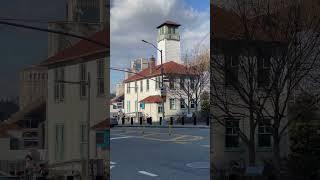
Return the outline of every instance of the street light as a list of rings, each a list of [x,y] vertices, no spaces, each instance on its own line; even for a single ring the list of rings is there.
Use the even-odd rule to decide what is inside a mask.
[[[162,76],[161,81],[161,87],[163,91],[165,89],[163,89],[164,87],[164,83],[163,79],[164,79],[163,75],[164,77],[163,72],[163,65],[162,54],[162,50],[158,49],[155,45],[145,40],[143,40],[141,41],[152,46],[157,50],[160,52],[161,63],[160,67],[161,65],[161,78]],[[165,117],[164,108],[164,100],[162,97],[162,116],[163,122]],[[161,97],[162,95],[162,90],[161,92]],[[160,120],[160,124],[161,126],[161,122]]]
[[[73,81],[67,81],[59,80],[56,82],[67,84],[79,84],[77,85],[85,84],[87,87],[88,92],[87,107],[87,140],[87,166],[86,173],[87,177],[89,177],[89,173],[90,165],[89,167],[90,153],[90,112],[90,100],[91,102],[90,93],[91,88],[90,81],[90,72],[88,72],[88,78],[87,82]],[[93,179],[93,176],[92,177]]]

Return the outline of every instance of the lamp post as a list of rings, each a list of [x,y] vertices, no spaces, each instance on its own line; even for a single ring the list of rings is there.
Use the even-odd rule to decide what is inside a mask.
[[[88,72],[87,77],[88,75],[88,79],[87,82],[74,81],[70,81],[58,80],[59,83],[70,84],[75,84],[79,85],[84,84],[87,86],[88,93],[87,106],[87,161],[86,176],[89,177],[90,167],[89,163],[90,157],[90,117],[91,111],[90,113],[91,105],[91,100],[90,96],[91,92],[90,77],[90,72]],[[88,177],[87,179],[89,179]],[[92,177],[93,179],[93,176]]]
[[[162,97],[162,91],[164,91],[164,74],[163,69],[162,50],[158,49],[155,45],[145,40],[143,40],[141,41],[152,46],[158,51],[160,52],[161,68],[161,95]],[[162,120],[164,121],[165,116],[164,105],[164,100],[165,99],[161,98],[162,100]]]

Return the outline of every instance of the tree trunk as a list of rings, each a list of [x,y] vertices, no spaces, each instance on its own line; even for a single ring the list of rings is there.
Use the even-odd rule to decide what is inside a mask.
[[[273,141],[273,161],[275,172],[276,179],[281,179],[280,174],[281,165],[280,148],[280,143],[279,139],[277,135],[279,133],[274,133],[276,134],[273,139],[274,143]]]

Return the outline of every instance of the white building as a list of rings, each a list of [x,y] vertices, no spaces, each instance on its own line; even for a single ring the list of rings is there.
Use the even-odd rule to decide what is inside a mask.
[[[48,89],[47,110],[48,136],[47,140],[49,165],[53,175],[74,175],[79,174],[83,175],[86,171],[84,160],[87,156],[87,137],[88,103],[88,90],[87,85],[89,72],[90,74],[90,129],[95,126],[104,122],[108,116],[108,112],[105,108],[105,101],[108,95],[107,89],[109,89],[108,64],[109,61],[107,43],[109,39],[109,30],[104,30],[96,33],[89,38],[107,45],[105,47],[83,40],[74,45],[59,52],[41,64],[48,67]],[[98,135],[101,141],[101,136],[96,131],[90,130],[90,159],[98,158],[101,159],[109,159],[105,152],[99,152],[96,142]],[[57,82],[60,80],[70,82],[78,82],[75,84]],[[109,150],[105,148],[102,150],[106,151]],[[108,138],[103,140],[107,142]]]
[[[156,28],[158,28],[158,48],[162,50],[163,54],[163,65],[161,66],[161,55],[158,53],[157,66],[155,58],[150,58],[148,67],[137,74],[131,76],[124,80],[125,86],[124,106],[125,116],[127,117],[152,117],[153,122],[159,122],[163,117],[163,113],[162,101],[164,101],[165,120],[173,119],[175,121],[180,117],[197,111],[200,107],[196,105],[195,101],[193,99],[195,94],[191,94],[188,96],[184,96],[182,91],[186,88],[190,88],[194,83],[194,81],[190,79],[193,75],[189,68],[182,64],[180,57],[180,38],[178,30],[179,24],[169,21],[167,21]],[[168,82],[164,82],[164,86],[167,90],[166,96],[161,96],[161,67],[163,68],[163,73],[165,77],[169,78]]]

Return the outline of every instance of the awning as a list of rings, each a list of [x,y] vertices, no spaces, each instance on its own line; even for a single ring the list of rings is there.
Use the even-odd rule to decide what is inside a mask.
[[[162,101],[162,99],[160,95],[156,95],[154,96],[150,96],[140,101],[140,103],[161,103]]]

